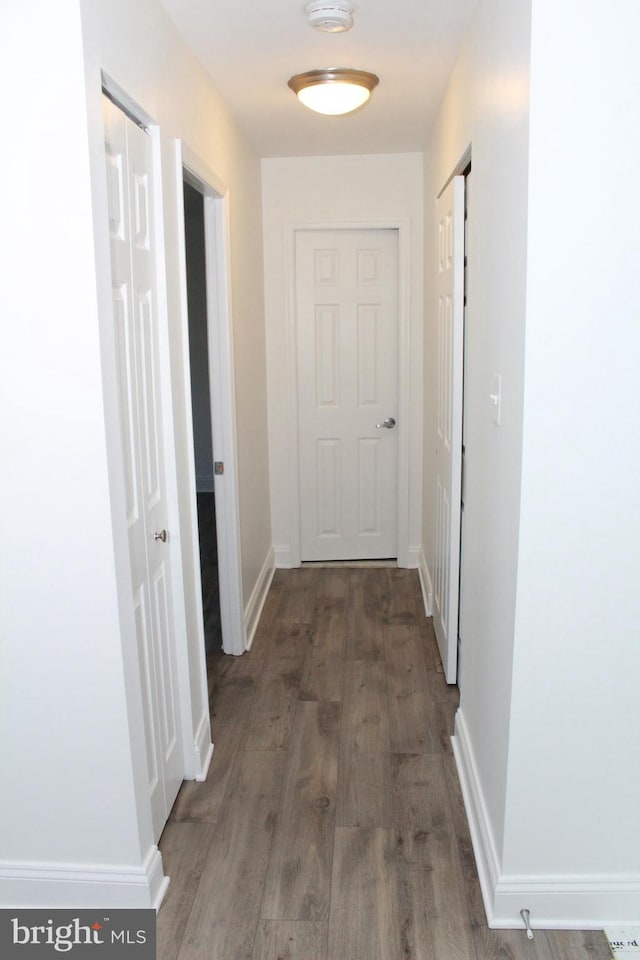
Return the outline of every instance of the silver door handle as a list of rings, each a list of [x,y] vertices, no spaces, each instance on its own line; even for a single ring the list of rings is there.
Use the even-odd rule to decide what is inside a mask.
[[[376,424],[376,428],[381,429],[379,428],[393,429],[396,425],[396,421],[394,417],[389,417],[381,422]]]
[[[168,537],[167,531],[168,530],[164,529],[159,532],[155,532],[153,537],[155,541],[161,541],[166,544]]]

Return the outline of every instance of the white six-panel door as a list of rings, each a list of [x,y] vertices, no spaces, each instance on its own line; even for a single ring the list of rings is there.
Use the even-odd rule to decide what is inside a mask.
[[[156,246],[153,220],[153,161],[150,137],[104,96],[105,136],[109,205],[115,338],[117,349],[121,431],[125,469],[127,524],[147,748],[147,772],[156,840],[161,833],[182,780],[182,762],[178,724],[177,684],[173,651],[169,565],[171,545],[164,479],[161,386],[157,301]]]
[[[436,214],[438,234],[437,257],[437,338],[436,480],[434,530],[434,626],[447,683],[456,683],[457,653],[461,507],[463,364],[464,276],[464,176],[456,176],[438,199]]]
[[[296,238],[296,320],[298,373],[301,549],[301,560],[343,560],[392,558],[397,556],[397,434],[402,424],[383,426],[384,421],[397,420],[398,334],[398,230],[344,230],[297,231]]]

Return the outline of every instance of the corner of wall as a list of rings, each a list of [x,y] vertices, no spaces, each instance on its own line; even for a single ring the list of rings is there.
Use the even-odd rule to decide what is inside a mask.
[[[469,733],[462,710],[458,710],[452,742],[455,761],[468,820],[487,921],[490,928],[522,929],[521,909],[528,909],[532,928],[547,929],[599,929],[637,925],[640,896],[640,873],[633,875],[596,874],[590,875],[515,875],[503,873],[481,781]]]
[[[169,884],[169,878],[164,875],[161,854],[154,843],[139,867],[104,864],[92,865],[69,863],[40,863],[0,862],[0,901],[4,907],[23,907],[26,903],[32,908],[72,907],[77,908],[160,908]]]

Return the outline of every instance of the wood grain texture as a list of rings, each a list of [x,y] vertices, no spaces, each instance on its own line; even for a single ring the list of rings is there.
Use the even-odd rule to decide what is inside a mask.
[[[265,662],[254,697],[253,706],[248,720],[244,750],[274,750],[286,748],[290,736],[293,712],[298,698],[304,659],[299,656],[295,658],[273,659]]]
[[[398,855],[397,864],[402,924],[412,956],[418,956],[423,944],[428,943],[436,957],[447,956],[454,960],[466,960],[474,955],[471,925],[464,892],[464,878],[453,827],[443,761],[439,755],[394,755],[392,764],[394,821]]]
[[[332,882],[331,919],[329,931],[328,960],[388,960],[407,956],[397,912],[398,892],[393,831],[384,829],[337,828]]]
[[[343,692],[343,677],[341,669],[336,669],[342,662],[344,658],[345,632],[344,628],[345,610],[341,603],[324,609],[322,613],[316,612],[312,632],[312,642],[306,658],[299,696],[304,700],[327,701],[341,701]]]
[[[418,632],[409,625],[385,626],[385,648],[388,679],[389,718],[391,750],[395,753],[417,753],[430,752],[432,748],[429,726],[429,710],[426,692],[428,687],[427,670],[422,647]]]
[[[185,781],[180,790],[171,814],[171,820],[182,821],[216,822],[222,809],[229,779],[243,739],[246,724],[255,696],[262,670],[261,661],[221,656],[215,658],[212,668],[215,674],[214,685],[211,701],[211,726],[214,751],[206,782]]]
[[[310,623],[314,615],[315,603],[315,594],[318,582],[317,571],[303,568],[289,571],[289,575],[284,583],[282,595],[278,610],[278,619],[284,623]]]
[[[254,951],[253,960],[326,960],[328,926],[327,922],[267,921],[259,923]]]
[[[391,826],[391,776],[385,664],[380,661],[348,661],[345,665],[344,695],[340,741],[340,778],[338,796],[337,825],[366,827]]]
[[[266,881],[262,915],[264,919],[310,920],[328,920],[337,784],[340,705],[336,703],[299,702],[296,709],[294,735],[291,740],[273,852]]]
[[[159,844],[165,874],[169,876],[171,882],[157,918],[157,960],[176,960],[189,916],[215,830],[214,825],[209,823],[179,823],[170,821],[165,828]]]
[[[160,844],[171,884],[158,918],[158,960],[611,960],[603,933],[535,930],[535,941],[528,941],[523,930],[490,930],[487,925],[469,831],[450,742],[459,692],[445,682],[431,623],[425,619],[416,572],[384,568],[277,570],[250,655],[237,658],[217,654],[209,658],[214,757],[206,784],[184,784]]]
[[[345,652],[346,658],[351,660],[384,659],[384,647],[383,624],[379,611],[385,602],[383,589],[386,585],[386,571],[374,570],[349,571],[349,601],[345,620],[346,646]]]
[[[252,960],[256,931],[260,913],[261,896],[271,850],[278,810],[285,758],[281,752],[246,752],[239,755],[227,793],[227,802],[214,834],[186,928],[179,956],[181,960]]]

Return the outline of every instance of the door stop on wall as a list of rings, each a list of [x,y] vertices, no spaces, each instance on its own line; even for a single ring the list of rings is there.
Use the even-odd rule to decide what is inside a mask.
[[[530,911],[524,907],[520,912],[526,931],[528,940],[534,940],[534,935],[530,925]]]

